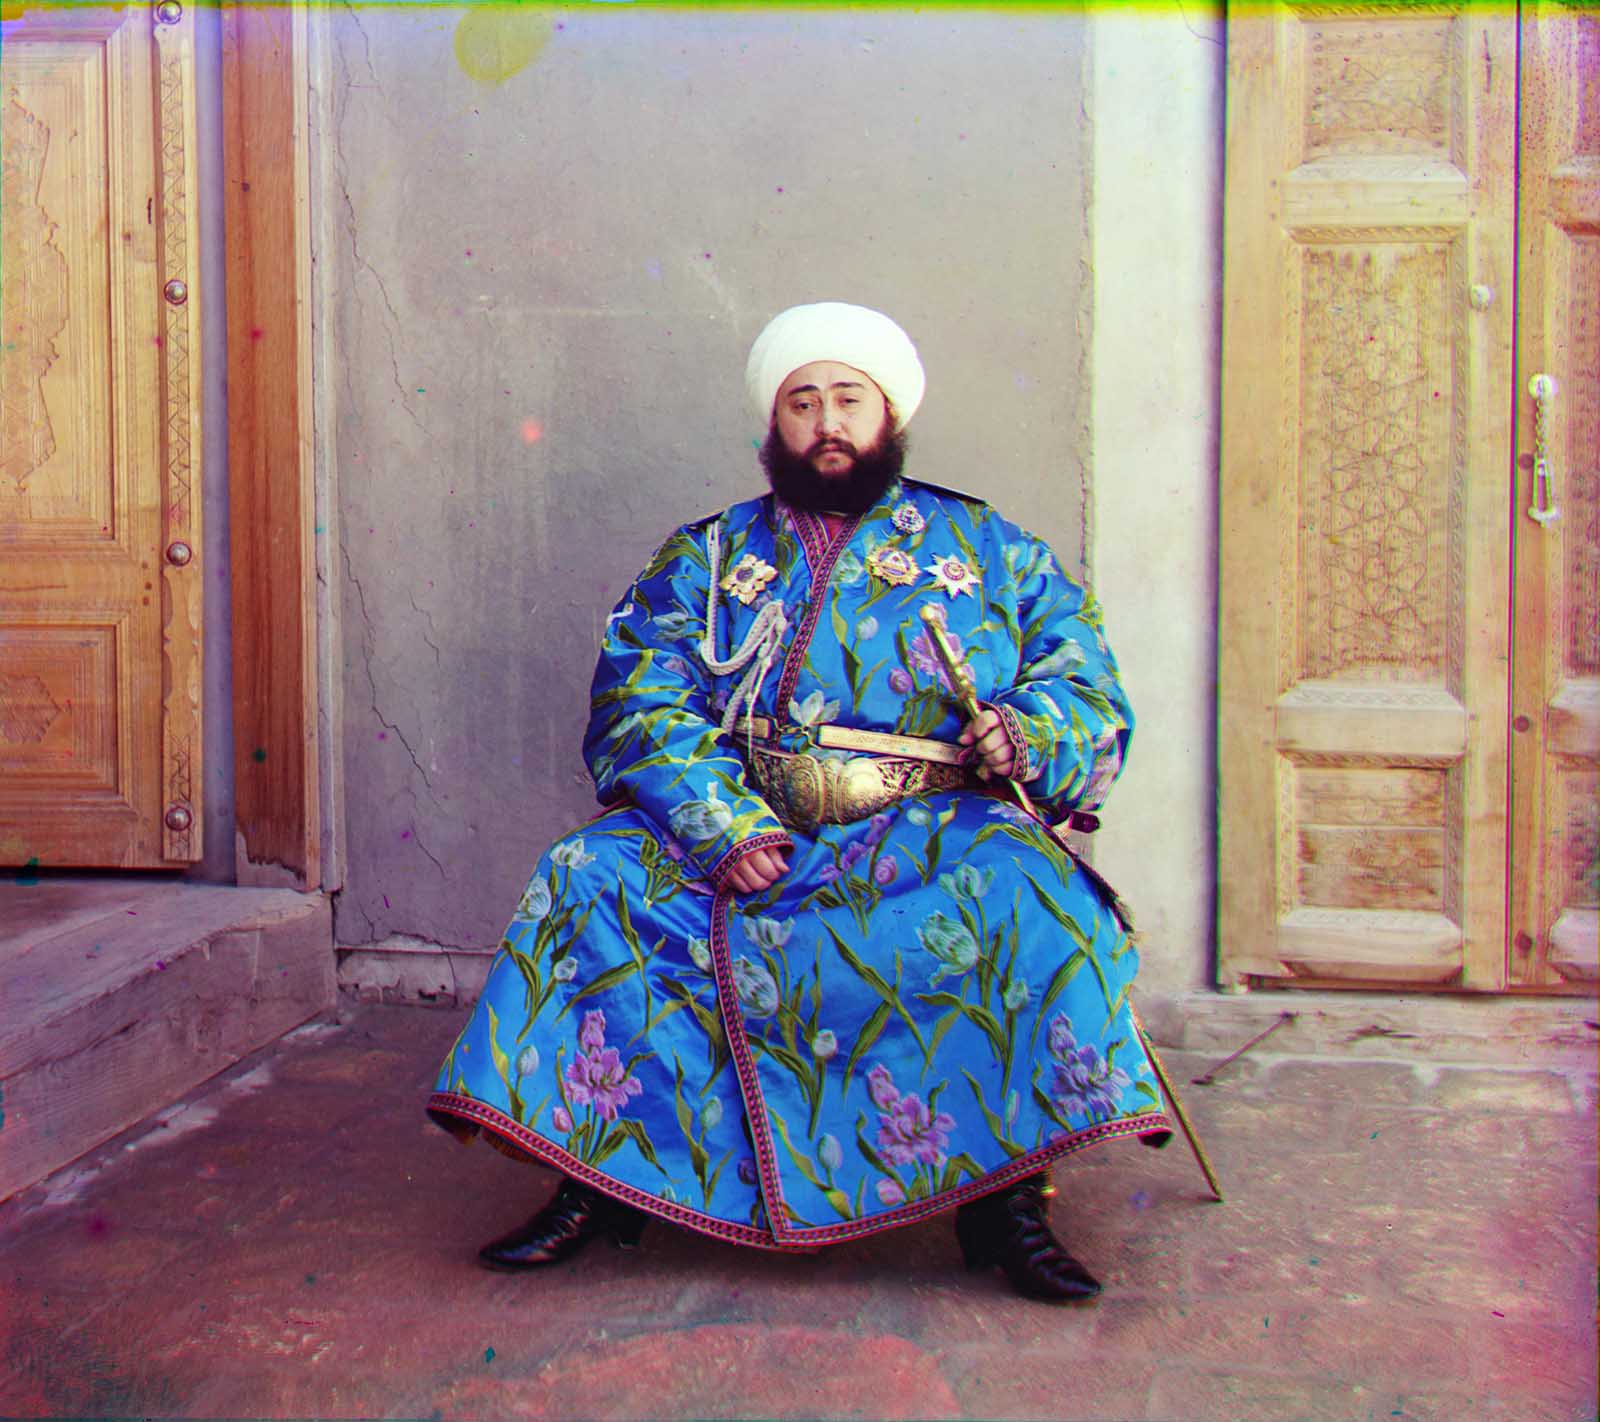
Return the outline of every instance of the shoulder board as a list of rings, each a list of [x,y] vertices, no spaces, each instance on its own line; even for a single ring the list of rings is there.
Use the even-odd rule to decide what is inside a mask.
[[[909,477],[902,477],[903,484],[917,487],[941,495],[958,499],[966,502],[988,506],[988,501],[980,496],[946,486],[935,484],[928,481]]]

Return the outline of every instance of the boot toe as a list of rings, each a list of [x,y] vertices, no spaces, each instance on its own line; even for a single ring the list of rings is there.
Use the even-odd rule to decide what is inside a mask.
[[[1030,1267],[1025,1267],[1010,1273],[1012,1282],[1019,1292],[1033,1298],[1062,1302],[1086,1302],[1101,1294],[1102,1286],[1079,1261],[1063,1252],[1058,1257],[1040,1260]]]
[[[522,1271],[565,1260],[583,1248],[594,1235],[608,1231],[621,1247],[636,1246],[647,1217],[571,1180],[566,1180],[553,1199],[521,1227],[483,1247],[477,1257],[485,1267],[504,1272]]]

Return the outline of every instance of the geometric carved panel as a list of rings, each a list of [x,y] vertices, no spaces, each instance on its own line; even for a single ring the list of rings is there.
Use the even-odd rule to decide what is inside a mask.
[[[118,790],[117,730],[118,656],[124,628],[117,625],[75,623],[71,625],[10,625],[0,630],[0,756],[4,756],[7,798],[56,794],[62,791]]]
[[[1441,16],[1420,20],[1324,19],[1305,25],[1306,75],[1303,138],[1305,159],[1347,154],[1375,155],[1406,154],[1449,156],[1451,151],[1450,77],[1451,21]]]
[[[1558,390],[1557,399],[1567,404],[1565,449],[1556,453],[1556,489],[1565,524],[1564,600],[1567,612],[1566,671],[1569,676],[1600,676],[1600,236],[1569,233],[1570,288],[1562,294],[1570,346],[1565,390]]]
[[[1296,906],[1444,911],[1444,882],[1447,774],[1445,770],[1374,767],[1336,767],[1295,765],[1293,811],[1296,840]]]
[[[1575,7],[1568,18],[1575,31],[1576,62],[1574,66],[1577,92],[1574,96],[1574,148],[1577,155],[1600,156],[1600,16],[1591,9],[1586,12]]]
[[[1573,769],[1561,776],[1561,798],[1564,802],[1563,846],[1565,853],[1561,908],[1600,909],[1600,775],[1588,769]]]
[[[1301,250],[1303,333],[1301,345],[1300,550],[1300,677],[1441,682],[1446,677],[1447,530],[1454,396],[1445,308],[1451,253],[1447,244],[1309,246]]]
[[[1225,191],[1218,765],[1220,963],[1225,981],[1498,989],[1505,984],[1506,832],[1511,351],[1517,306],[1515,261],[1518,26],[1514,16],[1455,3],[1416,5],[1298,0],[1230,11]]]

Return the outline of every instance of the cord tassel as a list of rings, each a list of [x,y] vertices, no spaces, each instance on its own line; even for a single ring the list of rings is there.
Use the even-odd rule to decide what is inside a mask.
[[[708,531],[707,556],[710,570],[705,631],[699,646],[700,661],[715,677],[746,671],[730,696],[721,725],[730,735],[744,707],[753,717],[762,685],[770,670],[789,624],[781,602],[775,598],[763,605],[739,646],[726,660],[716,657],[718,598],[721,565],[720,550],[720,522],[713,522]]]

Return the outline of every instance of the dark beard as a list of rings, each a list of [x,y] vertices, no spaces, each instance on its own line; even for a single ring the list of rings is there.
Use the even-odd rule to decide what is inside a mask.
[[[848,474],[827,476],[817,471],[811,461],[823,444],[821,440],[802,456],[790,451],[774,426],[760,451],[760,461],[778,498],[790,506],[815,513],[830,512],[856,516],[873,507],[899,476],[904,466],[906,443],[904,431],[892,429],[890,421],[886,419],[883,434],[866,450],[854,451],[856,461]],[[835,440],[827,442],[838,447],[844,442]]]

